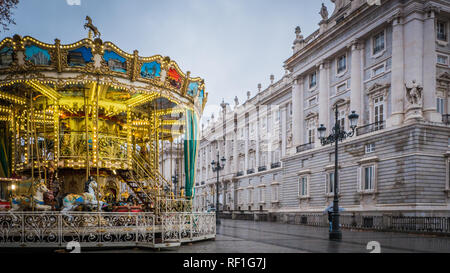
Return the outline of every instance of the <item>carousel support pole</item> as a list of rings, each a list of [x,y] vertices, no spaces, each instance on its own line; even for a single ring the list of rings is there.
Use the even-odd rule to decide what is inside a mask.
[[[47,184],[47,169],[48,171],[47,156],[48,151],[47,149],[46,130],[47,112],[47,98],[45,98],[44,111],[44,119],[43,128],[44,146],[44,156],[45,154],[44,163],[44,167],[45,165],[44,172],[44,179]],[[49,188],[51,188],[51,185],[48,184]]]
[[[53,112],[54,140],[54,155],[55,169],[55,173],[58,168],[59,154],[59,140],[60,136],[59,129],[60,131],[59,120],[59,108],[58,101],[55,101],[54,103]]]
[[[31,199],[30,197],[32,211],[34,211],[34,201],[33,197],[34,179],[34,159],[33,140],[33,136],[32,132],[30,128],[32,124],[33,112],[33,102],[32,100],[33,92],[34,91],[30,90],[30,109],[28,123],[27,129],[28,133],[28,136],[31,142],[29,146],[31,155],[30,154],[31,162],[31,173],[32,177],[31,184],[29,189],[29,193],[31,193]]]
[[[12,164],[11,165],[11,173],[12,175],[15,174],[16,170],[16,159],[17,141],[17,136],[16,117],[17,111],[12,109],[11,110],[12,128],[13,132],[13,136],[11,141],[12,143],[12,156],[11,160]]]
[[[33,99],[31,95],[31,110],[32,120],[31,118],[32,126],[32,130],[34,141],[36,152],[36,160],[38,168],[38,173],[39,181],[40,181],[42,177],[41,174],[41,164],[39,148],[39,140],[37,134],[37,129],[35,117]],[[34,161],[32,162],[33,166],[34,166]],[[33,93],[34,92],[30,93],[33,94]]]
[[[85,119],[85,127],[86,145],[86,182],[89,178],[90,172],[90,166],[89,149],[89,145],[88,141],[89,137],[88,132],[88,114],[89,116],[88,110],[87,93],[87,88],[84,88],[84,101]]]
[[[99,165],[100,161],[99,154],[98,135],[99,127],[99,104],[98,106],[99,100],[99,90],[98,83],[99,79],[97,79],[96,92],[96,99],[95,104],[96,110],[95,108],[96,114],[96,119],[95,126],[96,130],[95,131],[96,141],[95,145],[97,146],[96,153],[97,162],[96,167],[97,185],[99,185]],[[100,203],[99,197],[100,199],[99,193],[97,190],[97,204],[98,212],[100,212]]]

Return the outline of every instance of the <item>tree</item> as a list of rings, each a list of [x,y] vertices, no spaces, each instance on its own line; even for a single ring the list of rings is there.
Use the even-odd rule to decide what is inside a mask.
[[[0,25],[3,29],[4,31],[9,30],[8,26],[11,24],[15,24],[15,22],[12,16],[13,15],[12,10],[12,9],[16,8],[18,3],[19,3],[19,0],[0,0]]]

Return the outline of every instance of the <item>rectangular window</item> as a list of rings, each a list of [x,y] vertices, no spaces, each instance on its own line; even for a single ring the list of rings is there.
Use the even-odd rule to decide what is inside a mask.
[[[334,194],[334,181],[335,183],[334,176],[334,172],[331,172],[327,174],[327,186],[326,193],[329,194]]]
[[[253,191],[252,189],[248,189],[248,204],[252,204],[253,202]]]
[[[309,128],[311,129],[308,129],[308,143],[315,143],[315,130],[317,129],[313,128]]]
[[[444,55],[437,55],[437,63],[443,65],[448,65],[448,56]]]
[[[265,202],[265,189],[264,187],[260,187],[259,190],[259,202],[261,203]]]
[[[316,97],[314,97],[310,99],[309,102],[309,106],[311,107],[315,105],[316,105],[316,100],[317,102]]]
[[[306,176],[299,178],[298,193],[299,197],[306,197],[308,194],[308,177]]]
[[[289,111],[291,117],[293,113],[293,110],[292,103],[289,103]]]
[[[340,93],[345,91],[346,89],[347,91],[347,85],[345,82],[344,84],[338,85],[336,88],[336,93]]]
[[[443,98],[439,98],[439,97],[435,100],[437,100],[437,112],[441,114],[442,116],[444,113],[444,100]]]
[[[384,102],[384,98],[385,97],[381,96],[374,99],[374,120],[375,130],[380,130],[384,129],[384,109],[385,107]]]
[[[365,145],[365,153],[367,154],[375,152],[375,145],[376,144],[373,143]]]
[[[345,125],[346,115],[344,110],[340,110],[342,111],[339,111],[338,118],[339,125],[341,129],[345,129]]]
[[[373,37],[373,55],[375,55],[381,52],[385,49],[385,32],[383,31]]]
[[[277,202],[278,200],[278,185],[273,185],[272,188],[272,201]]]
[[[311,74],[310,73],[309,80],[309,87],[310,89],[314,88],[317,84],[317,73],[316,71],[314,72]]]
[[[443,41],[447,41],[447,23],[442,21],[438,21],[437,24],[436,28],[437,32],[437,39]]]
[[[339,74],[345,71],[347,67],[346,65],[347,65],[346,59],[346,55],[342,55],[344,56],[339,57],[337,61],[337,73]]]
[[[381,66],[379,66],[373,69],[372,70],[372,77],[375,77],[385,72],[385,66],[383,65]]]
[[[369,166],[364,168],[364,177],[363,190],[368,191],[374,190],[375,172],[375,166]]]

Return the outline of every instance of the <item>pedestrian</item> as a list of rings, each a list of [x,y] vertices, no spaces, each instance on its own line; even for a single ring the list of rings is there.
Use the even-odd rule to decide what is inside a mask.
[[[328,210],[328,215],[329,227],[330,233],[332,230],[332,214],[331,210]]]

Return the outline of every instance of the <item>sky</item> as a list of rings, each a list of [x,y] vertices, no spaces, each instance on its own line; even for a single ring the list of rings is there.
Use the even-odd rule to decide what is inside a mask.
[[[319,14],[322,2],[328,7],[329,14],[333,14],[334,6],[329,0],[163,0],[21,0],[14,14],[16,25],[10,25],[10,31],[0,31],[1,39],[18,34],[22,36],[31,36],[43,42],[53,43],[55,38],[60,39],[62,44],[69,44],[87,37],[87,30],[84,29],[85,18],[88,14],[99,29],[103,41],[111,41],[124,51],[131,53],[137,48],[140,56],[148,57],[158,54],[174,59],[184,72],[191,71],[191,76],[205,78],[206,90],[209,94],[208,101],[203,120],[210,117],[213,112],[217,113],[222,99],[234,106],[235,95],[242,104],[246,99],[248,90],[255,96],[259,82],[264,90],[270,83],[270,74],[275,75],[275,82],[285,74],[283,62],[292,55],[292,47],[295,37],[294,28],[299,25],[305,38],[317,29],[321,18]]]

